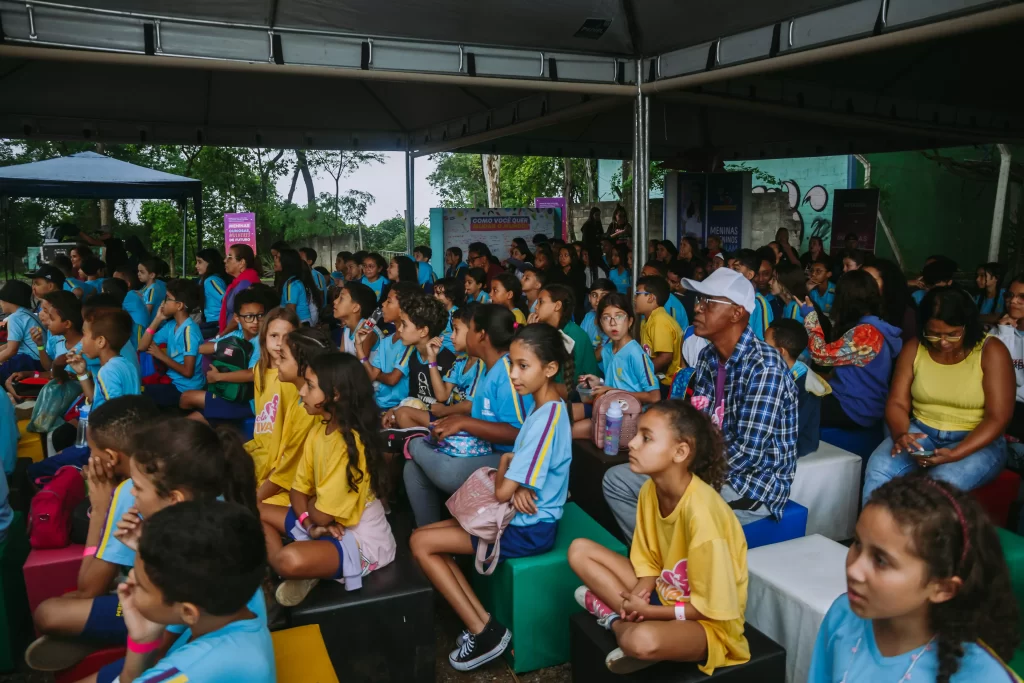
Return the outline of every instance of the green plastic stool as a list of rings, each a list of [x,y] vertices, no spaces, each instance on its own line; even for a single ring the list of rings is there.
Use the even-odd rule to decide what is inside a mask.
[[[568,565],[567,554],[570,543],[577,538],[587,538],[623,555],[627,553],[626,547],[572,502],[564,507],[554,547],[545,554],[501,562],[491,577],[472,573],[473,587],[485,608],[512,632],[511,646],[505,653],[513,672],[520,673],[561,664],[570,661],[569,617],[582,609],[575,602],[574,591],[582,583]]]
[[[12,671],[18,668],[29,639],[34,633],[22,570],[22,566],[27,558],[30,550],[26,530],[25,515],[21,512],[15,512],[5,540],[0,546],[0,672]]]
[[[1024,537],[1002,528],[996,528],[1010,572],[1010,578],[1013,592],[1017,600],[1020,614],[1024,615]],[[1020,645],[1011,661],[1006,664],[1018,675],[1024,675],[1024,645]]]

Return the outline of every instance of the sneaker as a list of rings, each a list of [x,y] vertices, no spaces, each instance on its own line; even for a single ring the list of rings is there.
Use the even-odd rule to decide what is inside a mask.
[[[623,675],[633,673],[652,666],[659,662],[651,660],[642,660],[626,656],[621,649],[617,647],[606,656],[605,663],[607,668],[613,673]]]
[[[511,632],[492,617],[482,632],[478,634],[468,634],[458,648],[450,653],[449,660],[452,667],[459,671],[469,671],[497,658],[506,650],[511,639]]]
[[[412,441],[419,438],[427,438],[430,434],[429,430],[419,432],[415,432],[407,436],[402,443],[401,453],[402,452],[406,460],[412,460],[412,455],[409,449],[409,447]]]
[[[456,645],[461,647],[471,635],[470,631],[468,629],[464,629],[456,638]]]
[[[319,582],[321,579],[297,579],[293,580],[284,580],[278,586],[275,592],[275,597],[278,603],[285,607],[293,607],[299,605],[308,595]]]
[[[580,585],[575,591],[574,596],[577,603],[579,605],[597,618],[598,624],[604,628],[610,630],[611,624],[621,616],[609,607],[584,585]]]
[[[408,440],[413,437],[424,437],[429,435],[430,431],[428,428],[420,427],[412,427],[401,429],[390,429],[382,430],[381,434],[384,437],[386,450],[396,453],[404,453],[404,447]]]
[[[75,638],[64,638],[48,636],[42,636],[30,644],[25,652],[24,658],[27,665],[33,670],[47,672],[55,672],[73,667],[94,652],[104,648]]]

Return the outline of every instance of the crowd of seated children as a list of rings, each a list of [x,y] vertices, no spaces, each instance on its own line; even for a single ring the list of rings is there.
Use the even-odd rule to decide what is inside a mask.
[[[148,384],[143,392],[161,406],[178,407],[184,392],[201,389],[205,386],[205,380],[199,364],[199,349],[203,339],[199,326],[191,317],[191,312],[198,304],[198,288],[194,282],[182,278],[167,282],[165,296],[151,324],[145,329],[138,351],[149,353],[156,360],[166,365],[170,384]]]
[[[348,591],[361,588],[361,578],[395,560],[396,545],[382,504],[387,492],[386,470],[372,386],[359,361],[352,354],[329,353],[312,360],[305,372],[305,382],[300,392],[305,410],[318,419],[307,437],[291,486],[289,508],[261,503],[260,514],[265,527],[270,566],[285,580],[276,589],[277,602],[285,607],[300,604],[320,579],[343,580]],[[280,535],[286,535],[295,542],[284,547]]]
[[[531,406],[511,448],[499,457],[495,482],[495,495],[499,501],[511,502],[517,512],[501,537],[501,559],[531,556],[546,552],[554,545],[557,528],[568,493],[568,477],[571,458],[571,416],[554,379],[557,373],[572,374],[564,370],[568,357],[560,334],[548,324],[535,324],[519,328],[509,348],[509,356],[501,359],[509,364],[509,379],[520,397],[531,397]],[[475,668],[500,656],[511,642],[511,632],[484,609],[453,558],[453,554],[472,555],[480,541],[462,528],[456,520],[450,519],[426,525],[421,523],[410,539],[412,554],[431,582],[453,608],[465,627],[448,659],[453,668],[463,671]]]

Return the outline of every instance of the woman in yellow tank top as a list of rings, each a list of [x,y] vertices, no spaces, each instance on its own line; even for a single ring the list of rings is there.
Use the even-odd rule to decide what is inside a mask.
[[[921,303],[924,319],[918,337],[905,346],[898,359],[886,409],[886,420],[892,434],[871,455],[866,468],[863,500],[885,482],[921,468],[930,476],[950,483],[964,490],[976,489],[994,479],[1006,464],[1007,449],[1003,434],[1012,417],[1015,397],[1015,377],[1010,356],[1004,344],[986,339],[973,298],[958,287],[939,287],[931,290]]]

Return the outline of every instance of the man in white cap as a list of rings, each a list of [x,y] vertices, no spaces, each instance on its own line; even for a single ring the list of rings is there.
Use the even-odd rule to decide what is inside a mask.
[[[683,285],[696,293],[694,332],[711,343],[701,353],[694,368],[692,404],[708,414],[722,431],[727,450],[729,469],[721,494],[734,510],[741,524],[747,524],[770,515],[776,519],[781,518],[795,473],[797,458],[798,395],[796,387],[784,362],[777,352],[755,336],[748,323],[755,306],[755,293],[749,280],[735,271],[721,267],[702,282],[686,279]],[[625,535],[631,541],[635,523],[637,499],[646,477],[632,472],[627,464],[610,468],[603,481],[604,496]]]

